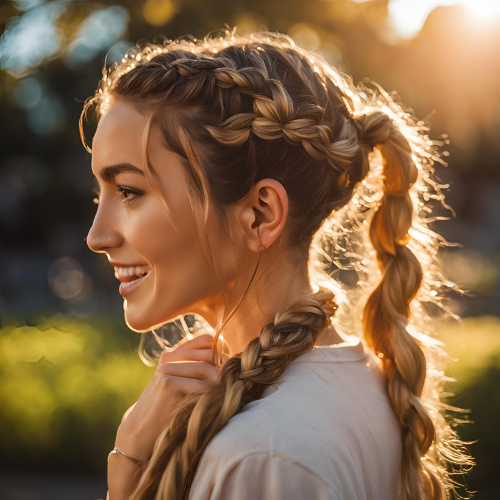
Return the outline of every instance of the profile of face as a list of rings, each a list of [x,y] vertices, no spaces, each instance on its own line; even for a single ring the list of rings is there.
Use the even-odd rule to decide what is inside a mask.
[[[189,200],[187,180],[180,156],[164,147],[153,128],[148,143],[148,156],[156,176],[156,190],[146,176],[144,145],[148,118],[129,103],[117,100],[99,121],[92,145],[92,170],[101,188],[97,211],[87,238],[88,245],[92,251],[106,254],[120,282],[119,290],[124,299],[125,320],[130,328],[137,331],[148,331],[182,314],[194,312],[206,317],[219,307],[221,288],[206,257],[207,253],[199,237],[199,229]],[[282,203],[287,195],[280,184],[269,179],[260,186],[255,186],[255,199],[250,198],[243,204],[233,208],[241,238],[235,250],[258,252],[255,220],[259,219],[261,231],[257,238],[267,246],[275,240],[282,231],[286,218]],[[226,235],[220,231],[215,218],[209,217],[209,231],[219,243],[219,274],[230,287],[237,271],[234,242],[230,245]],[[268,196],[269,205],[262,201]],[[251,205],[261,207],[257,212]]]
[[[115,275],[121,282],[119,290],[124,299],[124,307],[127,324],[134,330],[145,331],[191,309],[194,304],[214,294],[212,273],[203,256],[197,236],[194,216],[189,202],[187,184],[179,156],[163,148],[152,132],[148,150],[151,163],[156,173],[161,194],[151,186],[146,176],[143,144],[148,117],[138,112],[130,103],[116,102],[101,119],[93,139],[92,170],[99,183],[100,191],[98,210],[86,240],[91,250],[106,254],[115,271]],[[167,216],[165,200],[171,213]]]

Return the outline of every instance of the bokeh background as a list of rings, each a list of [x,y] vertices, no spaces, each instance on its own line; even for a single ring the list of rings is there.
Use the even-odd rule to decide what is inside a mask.
[[[111,0],[1,0],[0,7],[0,322],[0,498],[5,499],[103,499],[106,492],[106,455],[112,447],[116,428],[125,409],[137,399],[153,373],[137,357],[138,335],[125,328],[117,284],[107,260],[91,253],[84,241],[94,213],[90,156],[81,145],[77,123],[84,99],[93,93],[105,62],[109,66],[139,39],[173,38],[190,33],[198,38],[227,24],[242,33],[268,29],[290,34],[300,46],[321,51],[327,60],[360,81],[368,77],[397,94],[422,119],[432,124],[431,138],[449,139],[442,151],[449,166],[437,165],[437,177],[450,188],[445,191],[456,216],[435,226],[454,245],[440,254],[448,277],[468,292],[449,297],[448,306],[464,320],[443,325],[439,335],[456,361],[449,366],[447,375],[458,380],[449,386],[449,402],[471,411],[458,417],[474,423],[457,425],[461,439],[477,441],[468,448],[478,463],[465,482],[478,499],[500,498],[498,482],[500,459],[500,197],[500,2],[496,0]]]

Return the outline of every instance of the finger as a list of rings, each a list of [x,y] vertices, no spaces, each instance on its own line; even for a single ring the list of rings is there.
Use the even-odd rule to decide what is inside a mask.
[[[188,349],[211,349],[213,344],[213,337],[208,334],[201,334],[193,339],[189,340],[185,338],[172,347],[166,348],[162,354],[172,352],[179,350]],[[160,358],[160,363],[164,362]]]
[[[157,368],[156,372],[165,375],[169,375],[179,377],[190,378],[212,382],[216,381],[219,370],[214,366],[204,361],[180,361],[176,362],[170,362],[162,364]]]
[[[175,346],[174,347],[175,350],[184,349],[188,348],[191,349],[203,349],[212,347],[214,337],[209,334],[202,334],[190,340],[186,340],[182,341]]]
[[[201,392],[214,387],[215,383],[196,379],[158,374],[158,382],[163,385],[164,389],[170,394],[174,391],[176,393],[186,395],[198,392]]]
[[[161,356],[159,362],[160,365],[170,362],[175,361],[204,361],[208,363],[212,364],[212,349],[181,349],[183,350],[164,351]]]
[[[186,338],[177,343],[171,350],[181,349],[188,348],[211,348],[213,344],[214,335],[207,333],[197,333],[195,337],[189,340]],[[220,334],[217,340],[219,346],[223,346],[223,336]]]

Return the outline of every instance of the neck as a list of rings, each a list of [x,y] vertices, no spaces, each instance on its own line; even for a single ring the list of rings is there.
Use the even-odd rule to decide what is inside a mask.
[[[252,339],[258,337],[263,326],[273,322],[277,311],[305,295],[313,293],[307,271],[307,263],[294,264],[284,259],[276,259],[270,266],[263,258],[259,268],[267,270],[248,293],[224,327],[221,334],[224,340],[224,351],[230,356],[243,351]],[[215,297],[198,312],[215,328],[222,319],[224,312],[224,305],[221,297]],[[318,338],[317,345],[329,345],[344,342],[332,326],[327,326]],[[233,283],[228,289],[233,289]]]

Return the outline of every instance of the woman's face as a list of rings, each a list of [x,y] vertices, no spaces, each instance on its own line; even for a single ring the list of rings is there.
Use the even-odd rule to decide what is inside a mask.
[[[131,328],[138,331],[147,331],[181,314],[192,312],[203,313],[216,298],[220,291],[215,284],[212,271],[203,256],[206,249],[200,248],[197,228],[188,197],[188,188],[179,156],[165,149],[157,139],[156,130],[151,131],[148,153],[162,194],[158,194],[145,177],[145,157],[143,149],[147,119],[128,103],[117,101],[101,119],[93,140],[92,169],[100,186],[99,204],[87,241],[91,250],[106,254],[121,284],[119,290],[124,299],[125,318]],[[232,274],[230,258],[221,258],[226,267],[222,272],[229,281]],[[165,200],[172,214],[166,215]]]

